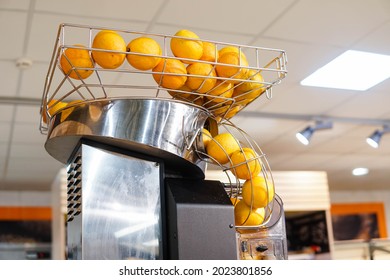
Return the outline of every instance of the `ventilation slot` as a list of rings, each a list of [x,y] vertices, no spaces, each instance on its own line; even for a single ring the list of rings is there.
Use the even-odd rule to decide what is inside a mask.
[[[69,222],[73,220],[75,216],[79,215],[81,212],[81,155],[77,155],[72,163],[69,164],[67,171],[67,221]]]

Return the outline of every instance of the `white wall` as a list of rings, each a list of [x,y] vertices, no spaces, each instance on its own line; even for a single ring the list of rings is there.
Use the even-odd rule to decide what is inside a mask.
[[[51,191],[0,191],[0,206],[35,206],[39,207],[42,206],[44,207],[51,206]]]

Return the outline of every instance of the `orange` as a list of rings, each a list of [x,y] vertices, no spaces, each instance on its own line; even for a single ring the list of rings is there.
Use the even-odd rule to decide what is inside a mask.
[[[231,203],[232,201],[233,206],[237,206],[235,205],[241,200],[239,198],[235,197],[230,197]]]
[[[203,41],[203,53],[201,57],[200,56],[200,60],[211,62],[216,62],[218,61],[219,53],[217,49],[215,44],[211,42],[207,42]]]
[[[231,107],[230,105],[216,106],[213,104],[207,103],[207,102],[204,104],[211,106],[207,108],[212,114],[215,117],[224,117]]]
[[[256,176],[251,179],[247,180],[243,185],[242,190],[242,198],[246,205],[251,206],[255,208],[263,207],[267,206],[269,202],[271,202],[274,197],[274,188],[273,183],[261,176]]]
[[[217,80],[217,81],[213,89],[208,92],[207,93],[206,98],[211,101],[215,103],[225,102],[229,100],[228,98],[231,98],[233,94],[233,83],[227,81]],[[220,96],[222,98],[217,98],[216,96]]]
[[[252,208],[245,203],[245,202],[241,200],[235,206],[234,210],[235,222],[236,226],[257,226],[261,225],[264,221],[265,215],[265,209],[263,208]]]
[[[221,164],[225,164],[229,162],[231,154],[240,149],[239,143],[238,142],[234,136],[230,133],[222,133],[217,135],[208,143],[207,148],[207,154],[218,163]]]
[[[223,114],[231,107],[231,103],[228,99],[224,102],[217,103],[209,101],[205,102],[205,107],[215,115]],[[205,95],[206,96],[206,100],[207,99],[211,96]]]
[[[237,178],[241,179],[246,180],[258,175],[261,170],[261,165],[258,156],[254,150],[245,146],[243,149],[235,152],[231,155],[231,162],[232,172]]]
[[[195,90],[200,93],[205,93],[211,90],[215,86],[216,82],[216,74],[214,68],[211,64],[205,63],[200,63],[196,62],[187,66],[186,70],[189,75],[187,79],[186,84],[190,89]]]
[[[180,60],[176,59],[167,58],[160,61],[160,63],[155,66],[152,71],[154,72],[153,75],[154,80],[161,86],[170,89],[178,89],[182,87],[185,83],[187,79],[187,71],[185,66]]]
[[[62,109],[67,106],[67,103],[65,102],[59,101],[55,99],[51,99],[47,104],[47,107],[42,109],[42,118],[44,123],[47,123],[47,115],[50,117],[50,118],[55,114]],[[47,114],[45,113],[47,112]]]
[[[103,68],[108,69],[115,69],[121,66],[126,56],[126,44],[124,40],[120,34],[114,31],[110,30],[102,30],[96,34],[93,41],[92,48],[100,49],[105,50],[112,50],[116,52],[99,51],[95,50],[92,51],[92,56],[95,62]]]
[[[93,72],[93,70],[87,69],[78,69],[81,68],[93,68],[94,66],[88,50],[84,49],[72,48],[67,48],[62,54],[60,60],[60,64],[61,68],[65,74],[74,79],[85,79],[89,77]],[[76,44],[77,47],[86,48],[84,45]]]
[[[204,98],[203,97],[199,97],[199,96],[195,99],[194,99],[192,103],[193,103],[199,106],[203,106],[204,102]]]
[[[128,62],[135,68],[139,70],[149,70],[155,67],[161,60],[162,51],[160,46],[158,42],[151,38],[145,37],[139,37],[132,40],[127,46],[127,52],[132,52],[126,56]],[[134,53],[147,54],[145,55],[137,55],[131,53]]]
[[[253,70],[249,70],[246,75],[247,82],[244,82],[236,87],[234,90],[233,97],[234,97],[236,101],[247,100],[247,101],[251,101],[261,95],[266,89],[265,85],[263,84],[264,80],[262,76],[259,72]]]
[[[222,48],[218,51],[219,55],[220,56],[221,56],[226,53],[231,52],[241,53],[242,56],[246,59],[247,59],[242,49],[243,48],[240,48],[236,46],[226,46]]]
[[[246,59],[242,54],[241,56],[236,52],[227,52],[219,56],[218,63],[220,63],[216,65],[216,71],[218,76],[221,77],[239,79],[243,79],[246,72],[246,68],[244,68],[248,66],[248,63]],[[234,83],[237,83],[241,81],[239,81],[234,81]]]
[[[216,117],[222,117],[225,119],[229,119],[236,115],[240,110],[244,108],[242,105],[236,105],[230,106],[232,105],[226,105],[218,107],[215,107],[211,104],[207,104],[206,102],[206,104],[211,106],[209,109],[210,112]]]
[[[236,115],[240,110],[244,108],[244,106],[240,105],[236,105],[234,106],[228,110],[228,111],[225,116],[225,119],[229,119]]]
[[[185,58],[190,59],[199,60],[203,53],[203,42],[200,40],[195,40],[200,38],[196,33],[189,30],[184,29],[176,32],[174,36],[178,36],[172,38],[170,44],[171,50],[174,55],[179,58],[185,63],[190,64],[197,61],[191,61],[185,60]]]

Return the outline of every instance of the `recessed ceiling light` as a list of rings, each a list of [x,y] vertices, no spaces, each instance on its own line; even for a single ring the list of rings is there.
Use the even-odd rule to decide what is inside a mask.
[[[368,168],[358,167],[360,168],[356,168],[352,170],[352,173],[354,176],[358,176],[367,175],[369,172]]]
[[[348,50],[324,66],[320,68],[308,77],[301,81],[301,85],[309,86],[344,89],[363,91],[372,87],[390,77],[390,56],[379,54],[352,50]]]

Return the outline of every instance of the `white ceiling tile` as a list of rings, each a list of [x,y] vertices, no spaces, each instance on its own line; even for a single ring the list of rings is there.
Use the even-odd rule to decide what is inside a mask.
[[[29,40],[28,51],[28,56],[35,60],[49,62],[52,56],[54,46],[60,24],[64,23],[79,24],[90,26],[95,26],[119,29],[143,31],[147,28],[147,23],[134,22],[128,21],[123,21],[111,19],[87,17],[79,17],[68,15],[39,14],[34,14]],[[66,33],[65,44],[82,44],[87,45],[89,41],[88,29],[78,29],[74,28],[72,29],[66,29]]]
[[[278,89],[278,93],[273,95],[272,100],[265,105],[261,107],[263,112],[275,112],[287,114],[308,115],[321,115],[325,114],[334,107],[339,105],[356,95],[356,92],[312,87],[306,87],[297,85],[282,91]]]
[[[3,159],[1,162],[0,160],[0,172],[1,170],[0,177],[0,190],[4,187],[4,183],[3,183],[5,179],[5,173],[3,172],[5,161],[3,163]],[[1,197],[0,199],[1,201]]]
[[[9,162],[8,168],[7,169],[6,180],[13,181],[28,181],[28,179],[42,181],[53,180],[60,169],[63,168],[63,164],[51,159],[47,160],[39,161],[34,158],[12,158]]]
[[[388,22],[376,30],[369,34],[354,45],[353,46],[354,49],[359,50],[373,52],[381,54],[385,54],[390,55],[390,48],[388,47],[390,44],[390,36],[387,34],[390,34],[390,22]]]
[[[0,59],[0,71],[2,78],[1,76],[0,92],[0,96],[8,96],[6,97],[16,96],[18,91],[19,69],[15,66],[15,62],[11,61],[1,61]]]
[[[25,36],[25,32],[27,16],[27,12],[9,11],[4,11],[0,10],[0,33],[2,37],[2,43],[0,55],[0,59],[15,60],[23,55],[23,49]]]
[[[23,70],[22,75],[19,94],[20,97],[24,97],[41,99],[42,97],[47,73],[49,65],[48,63],[41,62],[33,63],[33,64],[30,68]]]
[[[0,102],[0,122],[7,122],[11,121],[13,117],[13,113],[14,107],[13,105],[9,105],[1,104]]]
[[[39,143],[41,144],[35,143],[37,144],[11,144],[10,151],[10,157],[13,158],[33,158],[39,160],[49,160],[53,159],[46,151],[44,147],[44,143]]]
[[[275,91],[275,87],[274,87],[271,94],[270,98],[267,97],[266,94],[263,94],[254,100],[250,103],[245,106],[242,110],[243,111],[238,112],[236,116],[240,116],[244,113],[242,112],[254,112],[259,111],[259,112],[263,111],[260,109],[265,106],[269,103],[273,101],[273,98],[274,94],[279,94],[279,92]],[[277,86],[277,89],[280,89],[280,86]]]
[[[0,9],[11,9],[24,10],[28,10],[29,6],[31,0],[20,0],[16,1],[12,0],[2,0],[0,3]]]
[[[271,141],[266,142],[264,143],[262,148],[264,152],[268,154],[277,153],[300,154],[305,153],[311,148],[303,145],[296,139],[295,134],[300,130],[291,130],[283,134],[279,135],[279,136]]]
[[[1,130],[0,137],[0,143],[8,143],[10,135],[11,127],[11,123],[5,122],[0,122],[0,132]]]
[[[235,3],[229,3],[223,0],[214,1],[202,0],[196,1],[184,0],[172,0],[167,3],[157,19],[156,24],[163,23],[167,23],[175,25],[181,24],[186,27],[196,27],[209,30],[221,31],[227,33],[250,34],[257,34],[261,32],[282,13],[282,11],[290,5],[293,1],[287,0],[269,1],[249,0],[239,4]]]
[[[4,142],[0,142],[0,166],[0,170],[2,170],[1,168],[1,164],[4,164],[5,162],[5,158],[7,154],[8,146],[8,144]]]
[[[40,108],[39,106],[31,105],[18,105],[16,108],[15,122],[19,123],[30,124],[37,127],[38,129],[40,118]]]
[[[276,38],[281,38],[294,41],[309,42],[319,44],[342,46],[348,46],[355,42],[374,28],[390,19],[389,6],[385,4],[386,0],[372,0],[368,6],[366,0],[334,0],[322,1],[300,0],[288,12],[266,31],[264,35]],[[367,17],[367,14],[376,15],[373,17]]]
[[[42,135],[39,130],[38,126],[33,124],[27,124],[15,123],[14,128],[12,140],[13,143],[20,143],[18,144],[25,143],[44,144],[46,140],[46,135]]]
[[[243,34],[230,34],[226,32],[215,31],[211,30],[205,30],[196,28],[190,29],[202,39],[205,40],[209,40],[223,43],[242,44],[247,44],[253,37]],[[178,23],[174,25],[160,24],[156,24],[151,28],[150,32],[163,35],[172,36],[178,31],[182,29],[187,28],[186,27]]]
[[[37,171],[41,173],[45,172],[45,169],[49,168],[50,171],[56,170],[58,171],[64,165],[53,159],[43,160],[38,160],[35,158],[23,157],[25,158],[13,158],[9,160],[8,171],[11,173],[15,172],[19,169],[19,173],[30,172],[37,172]],[[51,168],[50,165],[55,165],[55,166]]]
[[[324,154],[331,153],[336,155],[338,154],[342,155],[347,154],[354,154],[357,149],[363,147],[367,150],[370,148],[366,143],[365,140],[366,135],[361,135],[361,143],[354,137],[347,137],[350,135],[346,135],[348,136],[340,137],[336,136],[332,138],[325,141],[321,141],[321,143],[316,145],[309,145],[308,150],[309,153]],[[313,143],[315,138],[322,138],[322,134],[321,136],[319,131],[313,135]],[[359,153],[362,153],[361,149]]]
[[[333,116],[340,117],[363,118],[382,118],[383,115],[390,113],[390,97],[389,92],[384,92],[378,91],[376,92],[354,92],[357,93],[346,101],[348,102],[340,103],[338,107],[337,105],[328,111],[328,114]]]
[[[319,68],[323,66],[343,52],[344,50],[337,47],[325,45],[315,45],[306,43],[281,40],[269,39],[261,37],[253,43],[256,46],[274,48],[278,48],[286,51],[287,59],[287,69],[288,73],[285,79],[282,83],[286,81],[295,82],[299,82]]]
[[[251,137],[258,140],[257,141],[261,148],[261,146],[272,141],[277,138],[297,129],[302,126],[302,121],[289,121],[278,119],[273,118],[249,117],[240,117],[238,114],[236,118],[232,118],[231,122],[238,127],[247,133]]]
[[[75,0],[59,1],[45,0],[41,0],[36,2],[35,10],[40,12],[42,11],[47,12],[72,15],[80,17],[122,20],[131,21],[148,21],[152,19],[164,1],[165,0],[153,0],[133,1],[123,0],[107,1],[85,0],[81,1]],[[129,26],[130,30],[132,28],[130,24]]]
[[[390,79],[387,79],[385,80],[372,88],[368,90],[368,92],[375,91],[388,91],[388,90],[390,87]]]

